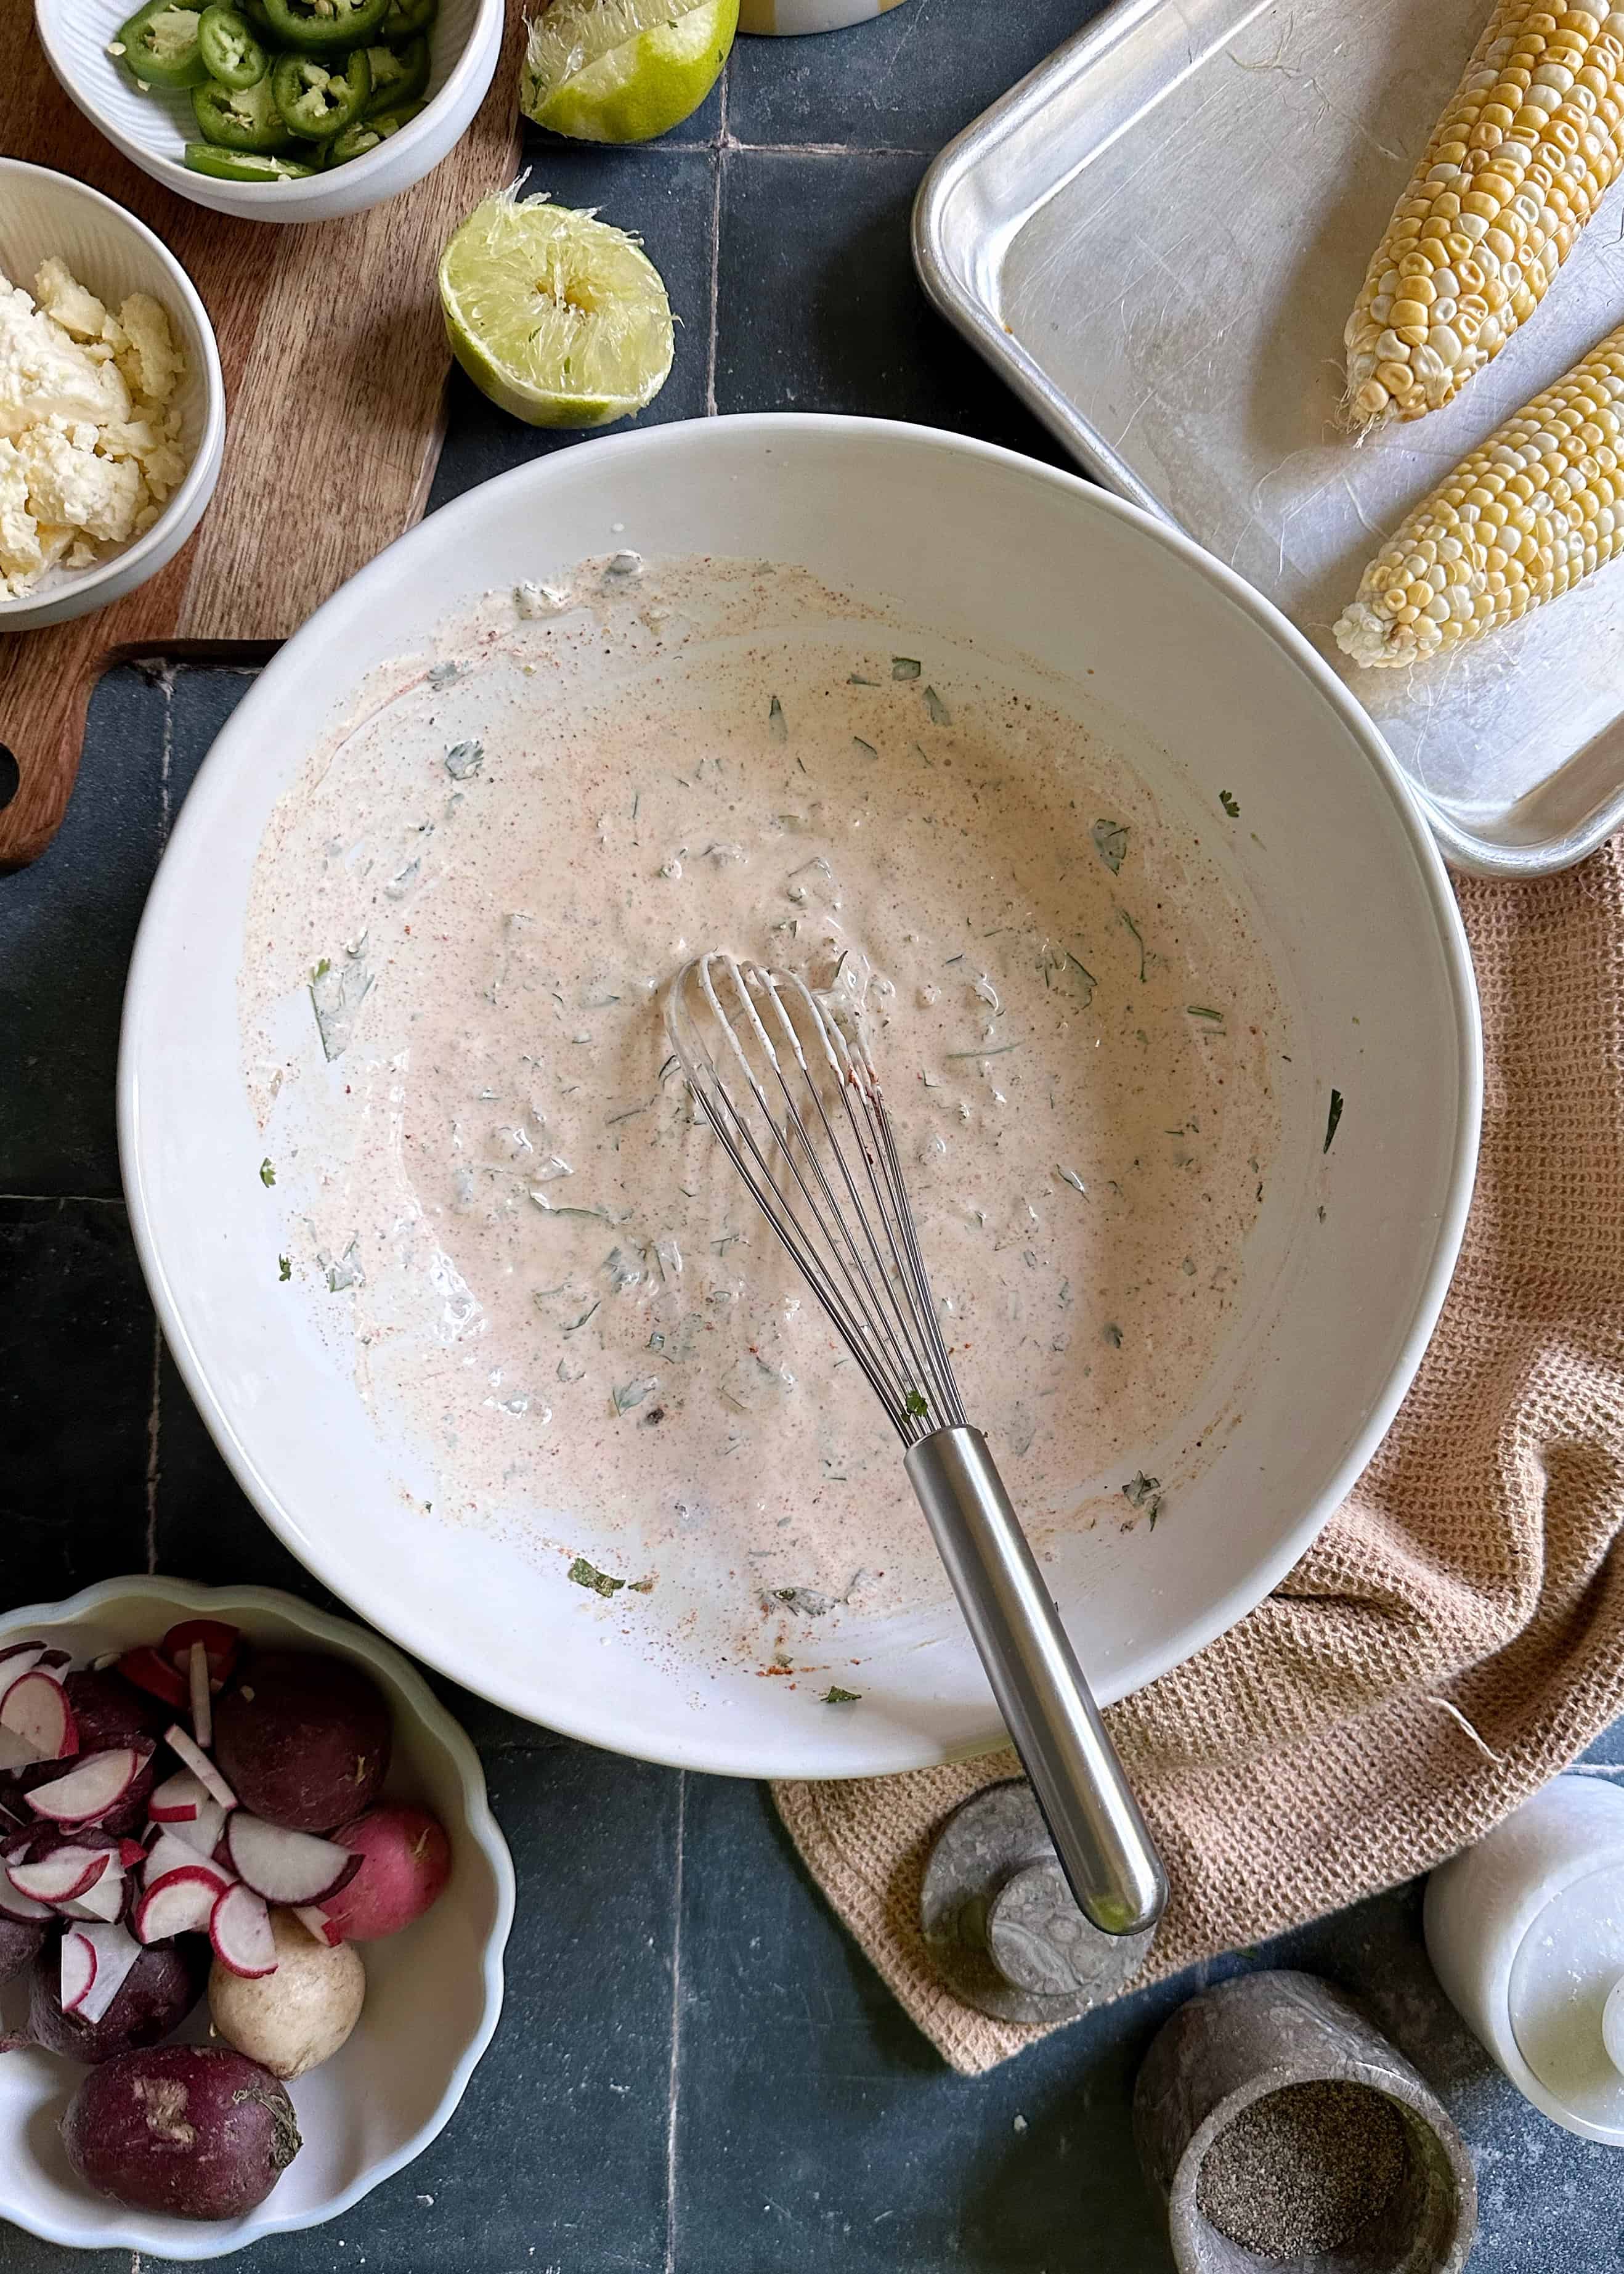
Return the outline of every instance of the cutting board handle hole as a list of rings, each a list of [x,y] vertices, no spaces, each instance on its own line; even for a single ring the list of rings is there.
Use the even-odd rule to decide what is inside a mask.
[[[20,785],[20,771],[18,761],[9,747],[0,742],[0,811],[8,806],[15,796]]]

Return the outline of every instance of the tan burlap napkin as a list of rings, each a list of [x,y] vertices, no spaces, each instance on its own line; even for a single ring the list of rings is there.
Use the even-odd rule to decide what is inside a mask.
[[[1276,1932],[1426,1869],[1497,1822],[1624,1711],[1624,839],[1574,870],[1524,885],[1458,882],[1483,1003],[1487,1082],[1480,1171],[1462,1254],[1441,1321],[1407,1400],[1358,1487],[1288,1578],[1258,1609],[1198,1657],[1113,1710],[1109,1719],[1170,1869],[1174,1898],[1140,1982]],[[984,1783],[1019,1772],[1009,1752],[955,1766],[883,1780],[776,1785],[780,1814],[828,1897],[909,2013],[957,2070],[980,2073],[1045,2033],[987,2020],[947,1992],[928,1962],[917,1925],[921,1876],[935,1829],[951,1807]]]

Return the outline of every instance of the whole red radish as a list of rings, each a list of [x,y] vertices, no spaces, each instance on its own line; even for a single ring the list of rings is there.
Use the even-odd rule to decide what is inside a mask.
[[[61,2010],[59,1974],[54,1946],[42,1954],[32,1970],[26,2038],[42,2048],[96,2067],[131,2051],[153,2046],[171,2034],[195,2006],[207,1983],[211,1954],[207,1942],[194,1938],[145,1948],[102,2019],[94,2024]]]
[[[380,1690],[367,1675],[348,1660],[316,1653],[274,1651],[251,1659],[237,1686],[224,1693],[214,1706],[214,1760],[243,1807],[270,1822],[291,1830],[324,1834],[371,1805],[381,1788],[391,1754],[391,1713]]]
[[[83,2080],[61,2125],[69,2161],[86,2185],[128,2208],[196,2219],[218,2220],[239,2217],[264,2202],[302,2146],[292,2105],[284,2087],[263,2067],[233,2051],[185,2045],[126,2052]]]
[[[19,1976],[38,1956],[44,1944],[48,1930],[47,1924],[40,1922],[28,1923],[0,1914],[0,1984],[4,1984]]]
[[[419,1807],[386,1803],[363,1814],[334,1834],[335,1843],[363,1856],[361,1869],[348,1885],[318,1906],[333,1929],[345,1942],[367,1941],[391,1936],[414,1923],[439,1899],[450,1875],[452,1858],[449,1840],[438,1820]]]

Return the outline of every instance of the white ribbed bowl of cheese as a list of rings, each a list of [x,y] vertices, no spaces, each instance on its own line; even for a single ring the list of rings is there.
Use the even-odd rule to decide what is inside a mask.
[[[49,521],[28,509],[42,494],[19,445],[56,410],[64,452],[88,423],[82,343],[54,320],[42,335],[36,312],[6,296],[0,302],[0,634],[43,626],[95,610],[126,594],[163,568],[190,538],[212,496],[220,471],[225,430],[224,389],[214,334],[204,305],[182,267],[151,230],[107,197],[62,174],[0,157],[0,277],[34,299],[42,265],[55,263],[114,317],[132,294],[159,302],[184,365],[161,405],[176,429],[156,443],[183,461],[184,469],[160,502],[146,490],[146,467],[125,450],[121,463],[141,471],[140,511],[157,502],[156,518],[129,534],[64,541],[59,532],[71,524]],[[74,451],[56,487],[63,504],[79,506],[102,529],[117,529],[132,486],[113,458],[86,444]],[[61,367],[56,391],[37,382],[42,353]],[[50,563],[21,591],[13,587],[35,556]],[[76,550],[91,555],[81,566],[68,565]]]

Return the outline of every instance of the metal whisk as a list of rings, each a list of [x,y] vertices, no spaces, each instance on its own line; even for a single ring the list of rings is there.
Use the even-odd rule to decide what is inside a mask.
[[[669,1036],[697,1102],[753,1195],[862,1371],[906,1446],[905,1465],[1079,1907],[1106,1933],[1132,1934],[1153,1925],[1167,1901],[1167,1877],[981,1433],[967,1426],[920,1246],[891,1119],[860,1019],[828,1006],[799,979],[712,952],[687,965],[674,983],[665,1007]]]

